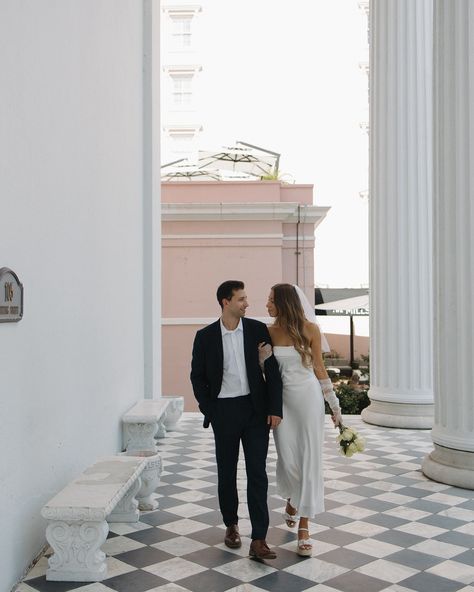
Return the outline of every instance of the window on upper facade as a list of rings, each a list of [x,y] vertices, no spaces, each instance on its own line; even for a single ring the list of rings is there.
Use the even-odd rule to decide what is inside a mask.
[[[173,90],[172,89],[173,102],[174,106],[179,107],[191,106],[193,93],[192,90],[192,75],[188,74],[178,74],[174,73],[176,74],[172,74]]]
[[[163,153],[167,162],[182,158],[191,158],[193,161],[197,156],[197,143],[198,135],[202,130],[202,126],[193,124],[187,125],[166,125],[163,127],[165,143]]]
[[[170,49],[173,51],[189,51],[193,49],[194,28],[196,15],[202,11],[201,5],[181,4],[183,5],[164,5],[162,8],[163,12],[170,18],[165,22],[171,38]]]
[[[173,41],[173,47],[176,49],[189,49],[192,45],[192,16],[177,16],[175,15],[171,17],[172,19],[172,31],[171,33]]]
[[[172,149],[175,154],[179,154],[188,155],[192,151],[193,147],[193,142],[196,136],[192,133],[187,134],[183,133],[178,134],[171,134],[172,144]]]

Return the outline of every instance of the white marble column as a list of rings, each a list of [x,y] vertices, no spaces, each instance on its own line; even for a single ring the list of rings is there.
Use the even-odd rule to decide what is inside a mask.
[[[162,355],[161,328],[161,194],[160,147],[161,138],[160,113],[160,2],[156,0],[142,0],[143,15],[143,166],[143,308],[144,364],[144,399],[157,399],[161,397],[162,377],[161,359]]]
[[[432,13],[432,0],[377,0],[370,3],[370,176],[369,180],[370,218],[370,309],[371,405],[362,412],[363,421],[379,425],[404,428],[430,428],[433,420],[432,341]]]
[[[434,135],[434,287],[434,363],[435,419],[432,434],[435,449],[424,461],[422,468],[424,473],[432,479],[456,486],[474,489],[474,361],[473,357],[474,327],[473,297],[474,291],[474,48],[474,0],[434,0],[434,23],[435,30],[434,59],[435,126]]]

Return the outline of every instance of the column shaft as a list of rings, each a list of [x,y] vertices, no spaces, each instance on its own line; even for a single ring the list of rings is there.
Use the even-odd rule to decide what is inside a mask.
[[[461,487],[474,488],[474,368],[473,364],[474,322],[473,305],[474,283],[474,169],[472,162],[474,151],[474,40],[474,0],[436,0],[434,4],[434,83],[434,113],[435,117],[434,152],[434,316],[435,320],[434,361],[435,420],[432,435],[435,450],[423,462],[423,471],[430,478]]]
[[[365,421],[380,425],[411,428],[431,428],[433,411],[432,346],[432,37],[432,0],[375,0],[370,5],[370,188],[370,259],[371,315],[370,338],[371,372],[370,405],[361,415]]]

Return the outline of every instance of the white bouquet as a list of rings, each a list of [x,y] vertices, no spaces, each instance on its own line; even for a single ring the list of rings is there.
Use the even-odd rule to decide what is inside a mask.
[[[365,442],[363,438],[359,436],[356,430],[352,428],[344,426],[342,423],[338,425],[340,434],[336,437],[340,447],[340,451],[343,456],[350,457],[357,452],[362,452],[365,448]]]

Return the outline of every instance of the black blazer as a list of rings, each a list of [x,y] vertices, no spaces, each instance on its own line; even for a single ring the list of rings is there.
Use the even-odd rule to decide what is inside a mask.
[[[282,382],[277,362],[273,355],[265,361],[265,378],[259,365],[258,352],[258,344],[262,342],[271,343],[271,339],[267,328],[265,324],[254,319],[243,318],[244,353],[251,398],[256,413],[263,416],[272,415],[282,417]],[[223,346],[220,319],[196,332],[193,348],[191,370],[191,380],[195,397],[204,416],[204,427],[208,427],[216,407],[217,398],[221,388],[223,376]]]

